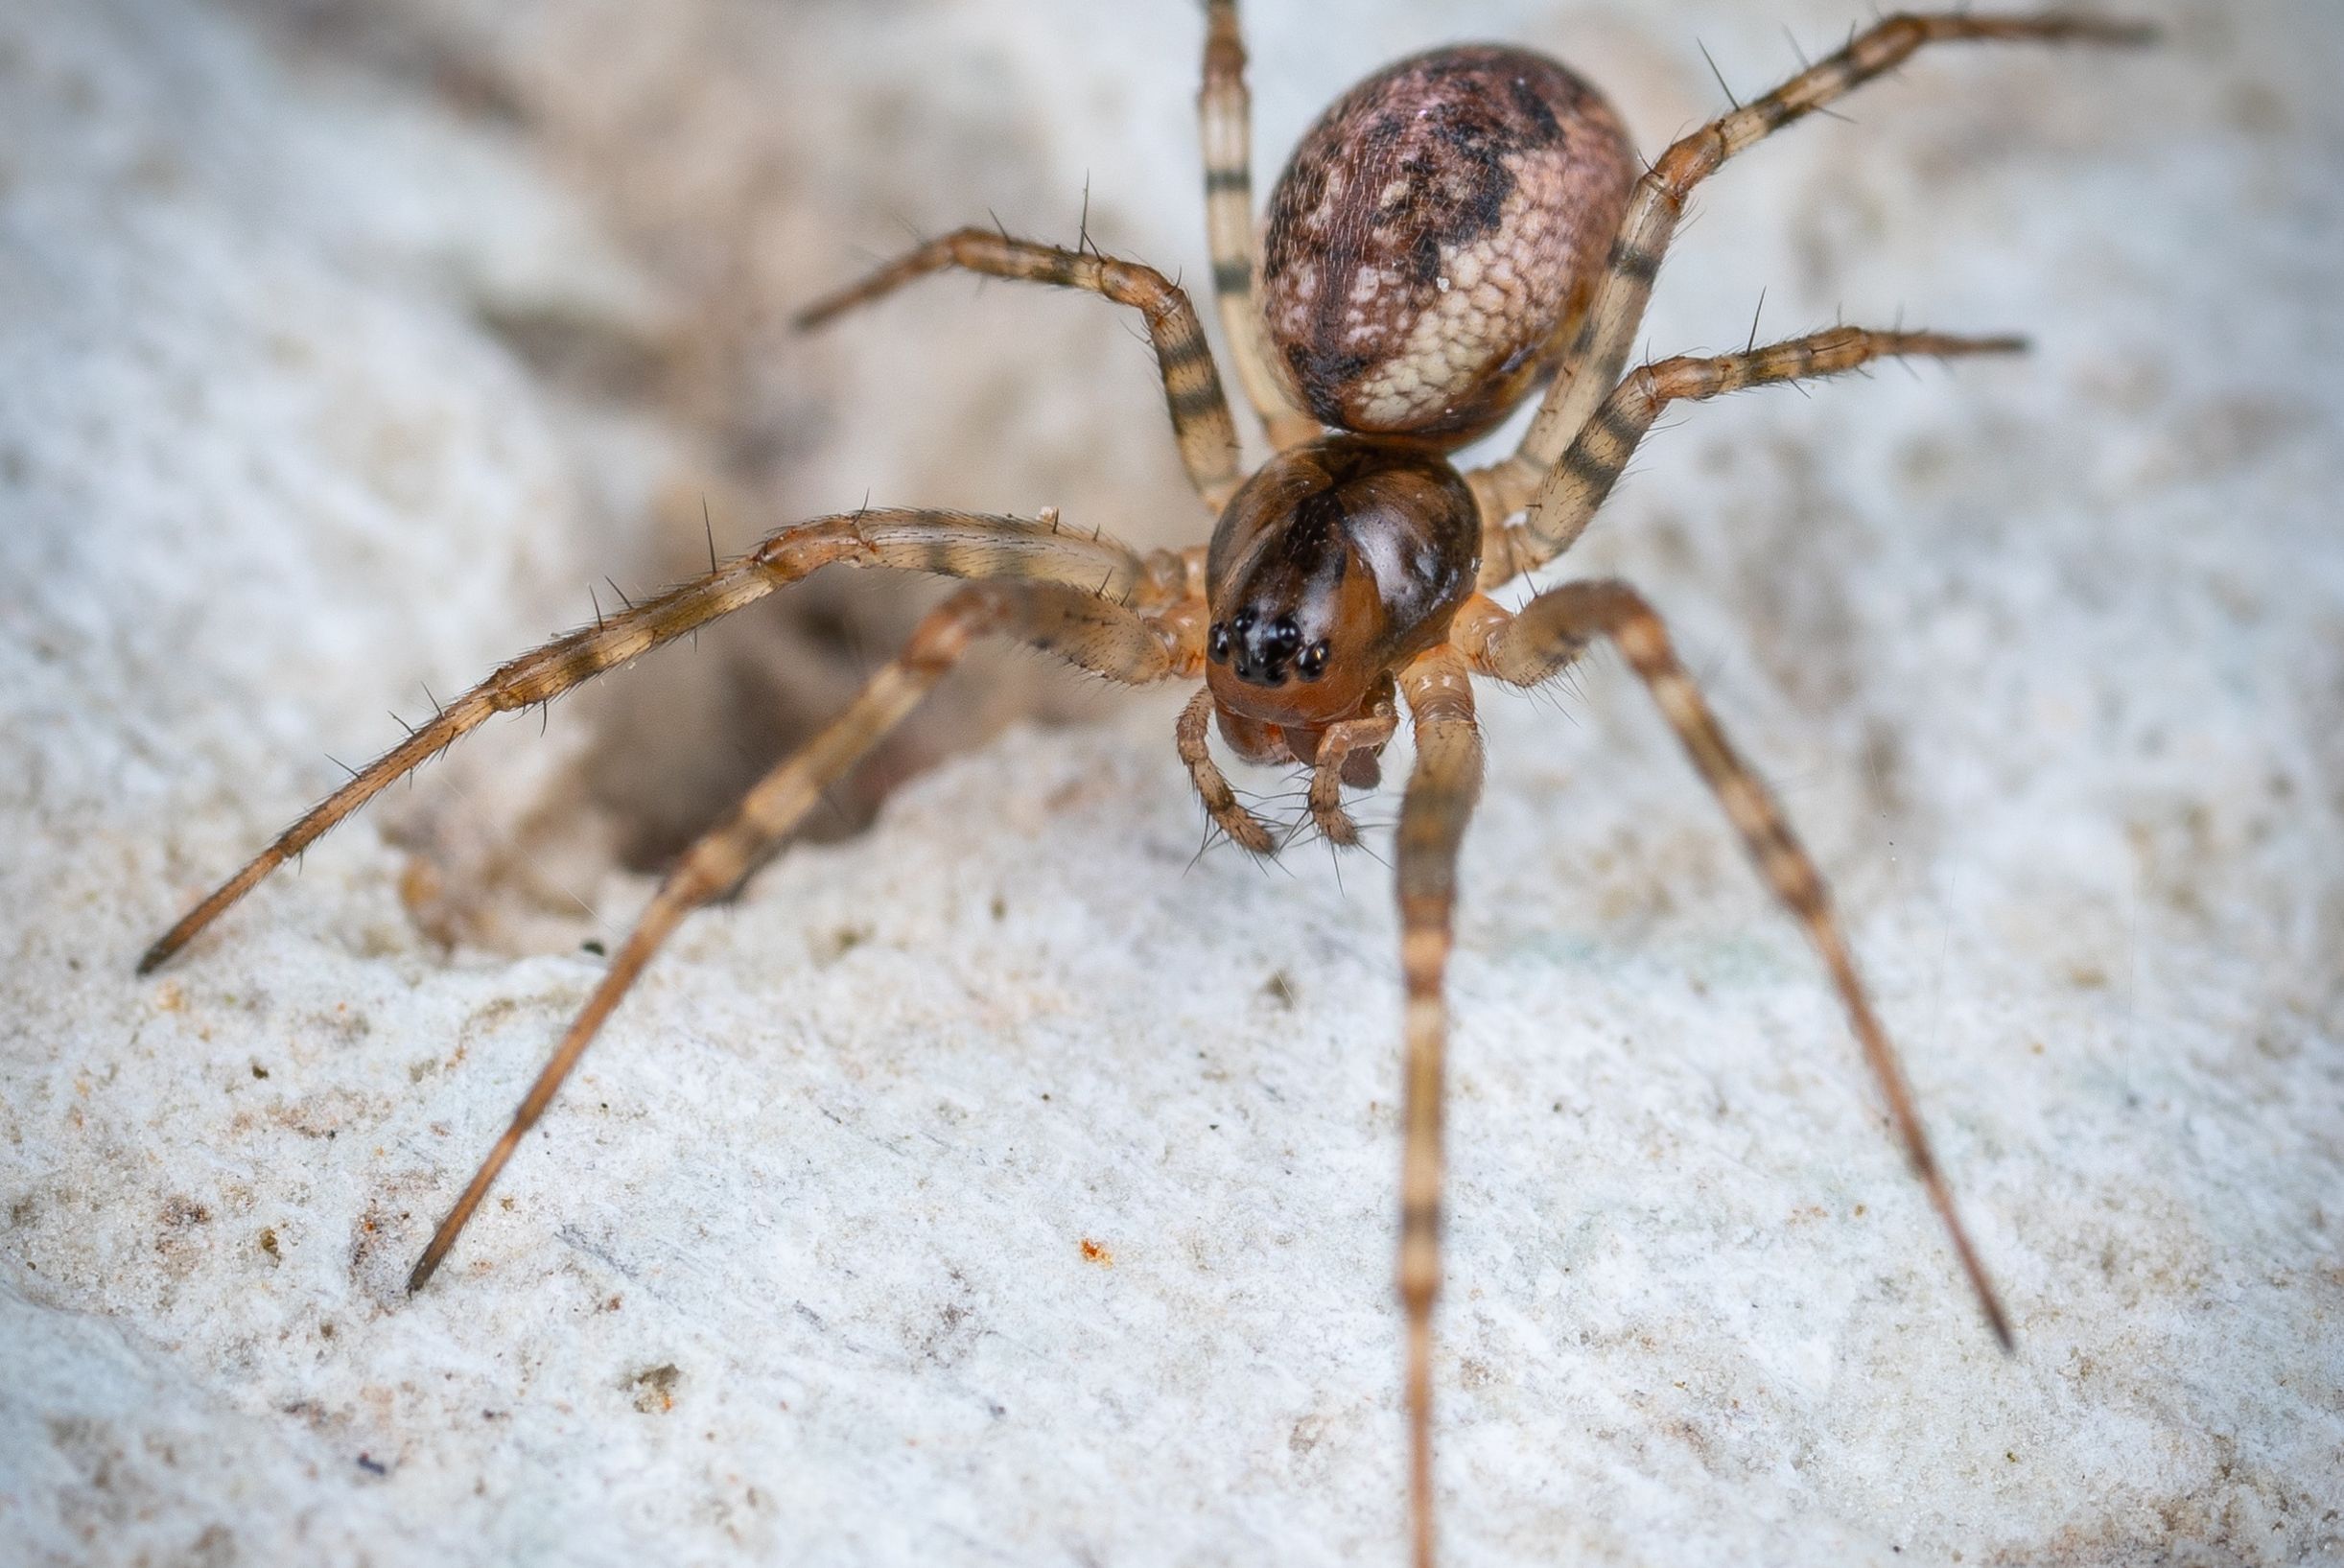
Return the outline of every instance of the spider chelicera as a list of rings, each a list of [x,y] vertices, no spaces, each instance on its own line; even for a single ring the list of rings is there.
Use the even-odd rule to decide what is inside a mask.
[[[1242,387],[1277,453],[1248,477],[1214,357],[1187,295],[1154,268],[973,228],[939,238],[804,314],[809,327],[925,274],[951,269],[1086,290],[1140,311],[1153,342],[1183,462],[1216,524],[1207,546],[1143,554],[1058,520],[874,507],[786,527],[700,577],[516,658],[448,705],[291,827],[152,946],[139,967],[152,971],[273,870],[395,781],[497,713],[528,709],[828,565],[874,566],[964,579],[843,713],[682,855],[410,1274],[421,1289],[602,1024],[685,914],[732,888],[984,635],[1013,638],[1127,685],[1204,678],[1177,722],[1177,750],[1213,824],[1248,852],[1275,854],[1272,831],[1239,801],[1207,749],[1212,728],[1238,757],[1309,768],[1308,819],[1336,845],[1358,841],[1342,791],[1373,784],[1404,708],[1416,746],[1395,846],[1406,1003],[1398,1291],[1404,1307],[1414,1560],[1433,1561],[1431,1332],[1440,1264],[1445,1001],[1458,851],[1482,776],[1471,677],[1531,688],[1607,640],[1645,684],[1775,894],[1816,947],[1918,1177],[1999,1342],[2012,1341],[1834,916],[1823,881],[1763,784],[1731,748],[1649,603],[1622,581],[1566,582],[1509,613],[1487,595],[1569,550],[1668,404],[1852,370],[1881,357],[2013,352],[2019,339],[1840,328],[1717,358],[1672,358],[1622,374],[1654,278],[1691,191],[1731,156],[1940,40],[2142,41],[2145,30],[2071,15],[1899,14],[1642,165],[1609,105],[1563,65],[1512,47],[1445,47],[1391,65],[1340,99],[1309,130],[1275,187],[1258,239],[1251,197],[1249,104],[1235,0],[1208,0],[1200,114],[1213,284]],[[1462,472],[1445,456],[1492,429],[1542,384],[1545,395],[1517,451],[1492,466]]]

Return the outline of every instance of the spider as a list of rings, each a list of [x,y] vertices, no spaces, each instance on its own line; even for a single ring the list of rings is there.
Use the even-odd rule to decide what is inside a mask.
[[[1672,357],[1622,373],[1669,244],[1693,189],[1736,153],[1900,64],[1927,44],[1957,40],[2145,42],[2147,29],[2069,15],[1897,14],[1851,35],[1844,48],[1641,163],[1613,108],[1562,64],[1501,45],[1436,48],[1372,75],[1324,112],[1278,178],[1257,231],[1251,193],[1249,96],[1236,0],[1207,0],[1200,116],[1213,287],[1241,386],[1276,454],[1249,477],[1214,357],[1187,293],[1158,270],[1081,245],[1071,250],[974,227],[935,239],[802,314],[809,328],[931,272],[955,269],[1084,290],[1139,311],[1152,341],[1182,461],[1215,524],[1207,546],[1142,553],[1058,520],[871,506],[786,527],[703,575],[505,663],[303,816],[155,942],[138,967],[152,972],[275,869],[384,789],[496,714],[529,709],[829,565],[878,567],[964,579],[837,717],[681,855],[412,1270],[408,1289],[420,1291],[599,1029],[685,914],[732,889],[983,635],[1012,638],[1126,685],[1203,679],[1176,722],[1175,748],[1214,828],[1255,855],[1279,848],[1212,759],[1211,730],[1241,759],[1308,768],[1307,819],[1338,847],[1359,842],[1343,791],[1373,786],[1404,709],[1416,747],[1395,844],[1406,1014],[1397,1289],[1403,1310],[1413,1561],[1434,1561],[1432,1328],[1441,1267],[1445,995],[1459,852],[1483,770],[1472,677],[1536,687],[1606,640],[1643,682],[1775,895],[1815,946],[1908,1156],[1997,1342],[2010,1348],[2011,1328],[1957,1211],[1815,866],[1763,784],[1732,748],[1650,603],[1624,581],[1568,581],[1508,612],[1488,595],[1563,555],[1589,524],[1654,419],[1668,404],[1851,371],[1882,357],[2014,352],[2021,339],[1842,327],[1715,358]],[[1492,465],[1464,472],[1449,457],[1545,387],[1519,449]]]

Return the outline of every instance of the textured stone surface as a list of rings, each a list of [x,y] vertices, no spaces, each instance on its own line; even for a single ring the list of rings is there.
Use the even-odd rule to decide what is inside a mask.
[[[1384,871],[1301,849],[1279,873],[1207,854],[1167,741],[1173,698],[1094,699],[1096,727],[1011,737],[906,788],[862,839],[791,854],[680,936],[615,1022],[429,1294],[406,1301],[401,1275],[648,884],[612,869],[576,758],[598,721],[492,727],[145,981],[129,964],[179,908],[393,730],[389,721],[588,608],[619,493],[666,474],[672,418],[581,411],[511,327],[558,319],[655,338],[680,284],[591,176],[458,92],[529,59],[551,73],[710,82],[709,104],[757,105],[751,67],[786,62],[764,111],[822,151],[785,176],[834,266],[998,205],[1014,227],[1068,232],[1088,170],[1102,243],[1203,276],[1188,117],[1189,7],[677,7],[670,45],[580,7],[405,7],[441,90],[254,11],[30,0],[0,20],[0,1540],[45,1561],[1326,1562],[1396,1558],[1400,1526],[1394,1219],[1396,978]],[[1660,433],[1575,562],[1644,583],[1826,863],[2023,1340],[2005,1362],[1975,1321],[1814,970],[1615,660],[1541,700],[1488,699],[1493,763],[1462,915],[1442,1471],[1454,1558],[1496,1562],[2293,1562],[2344,1555],[2344,1282],[2335,1214],[2344,1058],[2344,561],[2336,537],[2344,126],[2330,81],[2344,24],[2317,6],[2150,6],[2173,34],[2151,58],[1948,51],[1721,175],[1661,280],[1654,347],[1721,345],[1833,317],[2032,332],[2034,356],[1699,408]],[[1179,483],[1143,361],[1109,316],[944,283],[793,363],[795,504],[838,492],[1031,509],[1177,537]],[[1716,105],[1697,35],[1746,94],[1845,25],[1839,6],[1638,8],[1361,5],[1340,38],[1301,7],[1256,3],[1262,174],[1324,101],[1442,27],[1555,49],[1606,86],[1648,151]],[[624,123],[646,147],[718,111],[683,97]],[[625,678],[690,680],[686,650]]]

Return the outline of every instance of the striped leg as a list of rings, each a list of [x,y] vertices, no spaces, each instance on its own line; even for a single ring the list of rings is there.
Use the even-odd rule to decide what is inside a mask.
[[[1897,1055],[1874,1012],[1836,920],[1824,881],[1762,784],[1731,747],[1697,687],[1679,663],[1662,621],[1639,594],[1622,582],[1591,581],[1567,584],[1538,597],[1514,615],[1478,597],[1459,617],[1452,638],[1480,671],[1516,686],[1533,686],[1562,670],[1598,637],[1613,642],[1638,675],[1731,821],[1767,884],[1806,932],[1831,977],[1910,1162],[1939,1217],[1998,1341],[2007,1350],[2014,1345],[2006,1318],[1960,1219],[1923,1128]]]
[[[1080,589],[1058,584],[996,582],[964,588],[925,618],[899,657],[877,672],[855,701],[804,749],[762,778],[729,817],[694,844],[672,869],[459,1199],[436,1230],[408,1279],[410,1293],[427,1284],[521,1139],[539,1118],[605,1020],[686,914],[734,886],[770,848],[793,831],[820,798],[820,794],[898,724],[958,661],[977,636],[992,633],[1018,639],[1108,678],[1135,685],[1166,678],[1173,670],[1173,654],[1146,617]]]
[[[1676,142],[1638,183],[1606,262],[1606,271],[1579,333],[1516,455],[1492,470],[1484,491],[1504,513],[1522,505],[1607,393],[1624,366],[1665,253],[1693,188],[1736,153],[1900,64],[1926,44],[1957,40],[2145,43],[2154,35],[2151,29],[2059,12],[1996,17],[1951,13],[1898,14],[1852,37],[1842,50],[1801,72],[1779,87]]]
[[[1061,531],[1053,514],[1038,521],[938,510],[884,509],[825,517],[775,531],[750,550],[692,580],[516,658],[453,701],[317,805],[187,914],[144,953],[138,972],[152,971],[259,882],[380,792],[498,713],[517,712],[546,703],[598,674],[833,563],[929,572],[956,577],[1026,579],[1068,583],[1108,597],[1147,598],[1160,592],[1180,565],[1143,558],[1113,540]]]
[[[2024,351],[2025,340],[2014,337],[1978,339],[1921,332],[1886,332],[1841,327],[1717,359],[1677,357],[1640,367],[1626,377],[1575,436],[1517,522],[1494,506],[1485,511],[1480,586],[1487,590],[1545,564],[1569,549],[1596,513],[1659,412],[1672,401],[1698,401],[1754,386],[1818,378],[1852,371],[1879,358],[1894,356],[1954,356]]]
[[[1209,346],[1187,294],[1153,268],[1109,257],[1090,248],[1076,251],[1011,238],[991,230],[964,228],[924,245],[856,284],[810,306],[796,317],[801,330],[817,327],[848,309],[870,302],[920,277],[949,269],[1085,290],[1141,311],[1158,357],[1171,421],[1183,461],[1200,497],[1217,513],[1240,482],[1236,432]]]
[[[1255,234],[1251,194],[1250,139],[1250,97],[1244,76],[1247,59],[1235,0],[1207,0],[1207,38],[1198,111],[1204,157],[1207,222],[1218,308],[1243,388],[1275,446],[1282,450],[1318,434],[1317,423],[1291,406],[1265,349],[1254,295]]]
[[[1421,655],[1397,674],[1411,715],[1418,758],[1401,805],[1395,866],[1400,915],[1405,1002],[1401,1225],[1396,1281],[1406,1319],[1406,1392],[1411,1446],[1410,1495],[1416,1568],[1431,1568],[1434,1557],[1431,1351],[1431,1315],[1440,1286],[1445,1034],[1444,977],[1450,950],[1459,848],[1481,784],[1483,756],[1465,659],[1445,644]]]

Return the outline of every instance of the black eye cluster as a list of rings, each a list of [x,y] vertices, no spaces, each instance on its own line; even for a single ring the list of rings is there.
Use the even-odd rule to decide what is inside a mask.
[[[1324,674],[1330,657],[1330,644],[1324,638],[1304,648],[1300,628],[1291,615],[1266,620],[1251,608],[1239,610],[1228,622],[1215,621],[1208,630],[1207,654],[1214,664],[1231,664],[1239,677],[1254,684],[1278,685],[1290,665],[1304,681],[1314,681]]]

